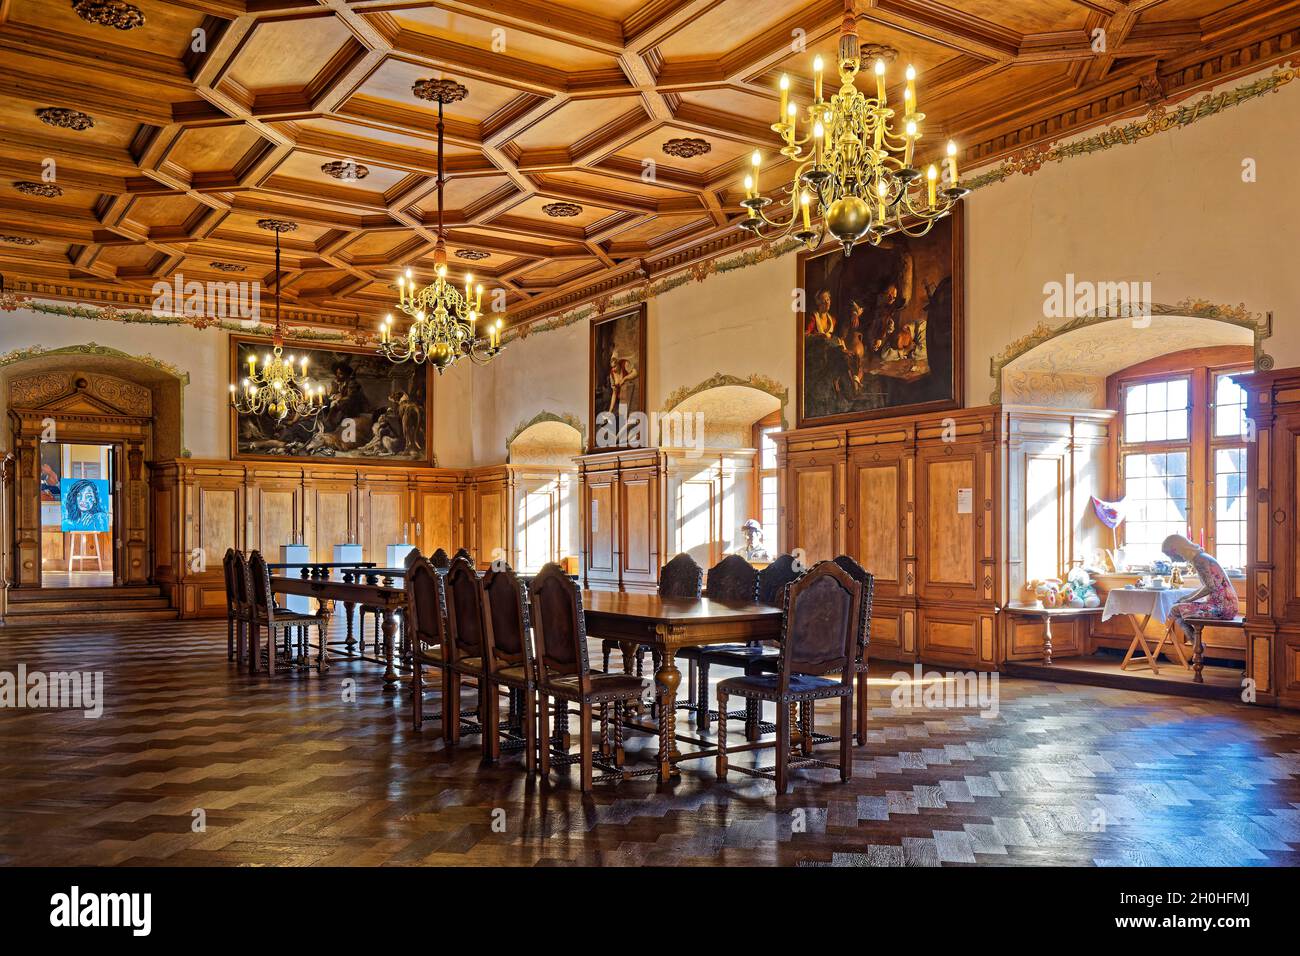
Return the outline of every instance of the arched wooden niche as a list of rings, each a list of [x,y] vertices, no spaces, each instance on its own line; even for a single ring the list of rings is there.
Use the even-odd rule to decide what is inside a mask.
[[[559,466],[573,466],[575,457],[583,453],[584,435],[576,419],[544,412],[519,427],[507,442],[507,461],[511,464],[525,464]]]
[[[1265,367],[1271,360],[1262,351],[1262,342],[1269,330],[1236,318],[1230,320],[1191,315],[1156,314],[1141,318],[1093,318],[1077,320],[1058,330],[1045,330],[1025,343],[1025,350],[994,360],[992,370],[999,379],[999,388],[991,397],[991,404],[1032,405],[1065,408],[1104,408],[1106,404],[1106,378],[1115,372],[1150,359],[1188,349],[1227,346],[1252,346],[1258,366]]]
[[[49,367],[48,357],[30,360],[45,367],[37,371],[25,366],[6,375],[5,390],[14,464],[9,494],[12,518],[5,546],[14,587],[41,587],[40,447],[44,441],[109,445],[117,503],[112,538],[114,576],[118,584],[146,583],[149,576],[149,479],[147,463],[154,454],[155,393],[146,385],[92,367]]]

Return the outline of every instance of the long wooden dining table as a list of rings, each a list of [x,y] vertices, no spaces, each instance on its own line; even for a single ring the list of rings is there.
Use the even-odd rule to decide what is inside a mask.
[[[676,697],[682,675],[675,663],[675,652],[686,647],[780,639],[782,609],[757,603],[718,601],[705,598],[670,598],[657,595],[602,591],[583,591],[583,606],[588,636],[620,641],[632,649],[642,643],[657,651],[660,662],[655,674],[658,697],[658,773],[660,781],[667,782],[676,774],[678,761],[707,758],[716,754],[706,741],[676,733]],[[675,747],[679,740],[707,748],[685,753]]]
[[[686,647],[780,639],[782,609],[755,603],[710,600],[706,598],[671,598],[650,594],[583,590],[582,595],[588,637],[617,640],[632,650],[644,644],[656,651],[660,662],[655,674],[658,703],[658,724],[651,729],[658,737],[657,771],[659,779],[665,783],[678,773],[677,765],[681,760],[701,759],[717,754],[708,741],[676,732],[676,698],[682,675],[675,662],[675,652]],[[395,611],[406,603],[403,588],[368,583],[275,575],[271,579],[272,592],[316,597],[322,614],[331,616],[335,600],[346,605],[379,608],[383,621],[385,683],[393,685],[399,678],[395,664]],[[676,745],[680,740],[705,749],[682,753]],[[322,641],[322,670],[328,666],[325,645]],[[351,631],[349,627],[348,656],[352,657]]]

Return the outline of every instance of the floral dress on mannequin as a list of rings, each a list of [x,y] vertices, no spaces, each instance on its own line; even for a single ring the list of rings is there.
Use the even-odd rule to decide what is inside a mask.
[[[1180,625],[1190,639],[1194,638],[1193,629],[1183,621],[1187,617],[1204,617],[1230,620],[1239,614],[1239,604],[1237,594],[1225,571],[1215,558],[1203,549],[1190,559],[1202,585],[1200,590],[1172,607],[1170,614],[1171,621]]]

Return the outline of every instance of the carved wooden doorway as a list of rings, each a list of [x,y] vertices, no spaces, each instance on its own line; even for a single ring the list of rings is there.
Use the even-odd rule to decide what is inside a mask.
[[[109,583],[103,575],[111,573],[111,585],[146,584],[150,575],[147,458],[151,447],[152,416],[130,412],[143,411],[127,383],[99,376],[75,374],[46,377],[39,387],[18,381],[11,388],[9,410],[15,464],[10,499],[10,587],[26,589],[68,583],[62,564],[46,560],[53,536],[67,558],[82,558],[65,569],[87,571],[89,553],[97,551],[100,577],[85,579],[88,585]],[[97,461],[99,466],[65,475],[52,466],[54,458],[67,463],[72,457],[68,449],[77,449],[81,462]],[[60,568],[59,578],[46,581],[43,567]]]

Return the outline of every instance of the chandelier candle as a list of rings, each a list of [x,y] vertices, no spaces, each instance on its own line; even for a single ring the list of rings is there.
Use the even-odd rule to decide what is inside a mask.
[[[754,150],[751,172],[745,177],[746,195],[741,205],[749,214],[738,224],[768,242],[791,236],[811,251],[819,248],[828,234],[840,243],[846,256],[859,242],[877,245],[887,236],[898,232],[913,238],[923,236],[969,192],[957,180],[955,143],[949,143],[947,159],[950,182],[942,190],[914,165],[917,143],[923,139],[925,115],[918,110],[917,71],[908,65],[900,110],[890,107],[886,90],[887,67],[883,59],[874,60],[875,97],[866,96],[855,83],[862,66],[860,42],[852,0],[846,0],[838,48],[839,89],[826,98],[822,56],[813,59],[813,102],[802,107],[792,100],[788,75],[779,80],[780,103],[778,121],[770,127],[782,142],[778,151],[793,167],[793,174],[772,196],[763,194],[760,151]],[[804,112],[808,133],[799,136],[798,113]]]

